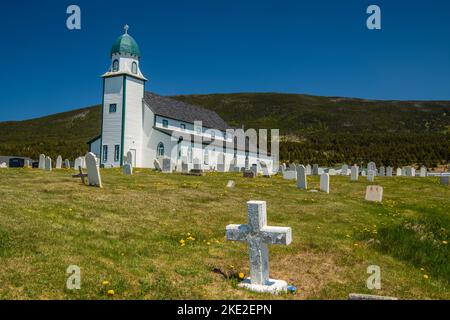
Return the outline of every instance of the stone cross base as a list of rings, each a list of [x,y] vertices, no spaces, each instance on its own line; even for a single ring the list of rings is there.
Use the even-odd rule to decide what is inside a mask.
[[[267,283],[264,285],[256,284],[252,284],[250,278],[245,278],[243,281],[238,284],[238,287],[244,288],[248,290],[260,293],[266,293],[277,294],[281,292],[287,292],[287,282],[282,280],[269,279]]]

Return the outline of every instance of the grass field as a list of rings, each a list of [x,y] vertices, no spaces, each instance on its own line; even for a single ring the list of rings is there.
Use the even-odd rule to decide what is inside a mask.
[[[71,178],[72,170],[45,172],[34,169],[0,169],[0,299],[262,299],[346,299],[350,292],[387,295],[405,299],[450,299],[450,258],[448,246],[450,223],[450,188],[439,185],[437,178],[376,178],[376,183],[384,187],[383,204],[364,202],[364,196],[367,180],[361,177],[359,182],[350,182],[348,177],[331,176],[331,194],[313,193],[298,190],[293,181],[285,181],[281,177],[246,179],[237,174],[210,173],[203,177],[169,175],[137,168],[133,176],[124,176],[119,169],[102,169],[103,189],[83,186],[79,180]],[[225,242],[225,225],[232,223],[246,223],[246,204],[247,200],[266,200],[269,225],[292,227],[293,241],[290,246],[269,246],[271,277],[285,280],[297,286],[299,292],[276,297],[248,292],[236,287],[238,271],[248,274],[247,246],[243,243]],[[81,269],[81,290],[66,290],[66,270],[69,265],[78,265]],[[369,291],[366,287],[368,265],[380,265],[382,290]],[[318,177],[308,177],[309,188],[318,188]],[[230,190],[225,187],[229,179],[236,180],[236,187]],[[106,294],[111,288],[115,293],[112,297]],[[225,277],[214,269],[231,276]],[[184,247],[178,242],[185,239]]]

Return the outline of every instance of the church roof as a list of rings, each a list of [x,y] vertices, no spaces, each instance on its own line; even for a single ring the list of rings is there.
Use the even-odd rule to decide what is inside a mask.
[[[127,33],[126,33],[117,38],[117,39],[112,46],[110,52],[111,56],[116,53],[123,54],[129,54],[133,56],[140,57],[141,55],[139,47],[134,39]]]
[[[177,120],[180,120],[189,123],[194,123],[194,121],[202,121],[202,126],[207,128],[216,129],[224,131],[229,128],[226,122],[215,112],[201,107],[195,106],[173,99],[148,92],[145,92],[144,99],[146,103],[155,114]]]

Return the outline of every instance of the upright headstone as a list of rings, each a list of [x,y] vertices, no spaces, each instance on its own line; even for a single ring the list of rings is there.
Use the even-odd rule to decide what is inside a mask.
[[[7,168],[8,167],[6,163],[7,162],[3,162],[1,163],[0,164],[0,168]]]
[[[324,192],[329,193],[330,189],[330,184],[329,175],[328,173],[324,173],[320,175],[320,191]]]
[[[154,168],[158,171],[162,171],[162,168],[159,161],[156,159],[154,159]]]
[[[89,152],[84,158],[88,173],[88,185],[102,188],[102,183],[98,164],[97,163],[96,157],[93,153]]]
[[[165,173],[172,173],[172,166],[171,159],[169,158],[163,158],[162,172]]]
[[[424,166],[423,165],[420,169],[420,177],[426,177],[427,175],[427,168]]]
[[[365,200],[369,201],[378,202],[382,202],[383,192],[383,187],[375,185],[369,185],[368,187],[367,185],[366,191]]]
[[[130,164],[132,167],[134,162],[133,156],[133,153],[130,151],[128,151],[126,156],[126,160],[125,162],[126,164]]]
[[[366,169],[363,169],[361,172],[361,176],[366,177],[367,176]]]
[[[55,168],[57,169],[61,169],[62,167],[62,159],[61,155],[59,155],[56,160],[56,163]]]
[[[290,227],[277,227],[267,226],[266,201],[247,201],[248,217],[248,223],[243,225],[231,224],[226,226],[226,236],[227,240],[238,241],[246,241],[249,245],[250,267],[250,276],[237,285],[256,292],[266,292],[274,294],[287,291],[287,283],[282,280],[269,279],[269,267],[268,244],[276,244],[289,245],[292,240],[292,232]]]
[[[128,175],[132,175],[133,173],[133,169],[132,164],[128,163],[125,163],[123,166],[123,174]]]
[[[385,168],[384,166],[380,166],[379,171],[379,176],[384,176],[386,175]]]
[[[403,173],[401,168],[397,168],[396,172],[396,176],[402,176],[402,172]]]
[[[65,168],[70,169],[71,167],[69,159],[65,159]]]
[[[26,159],[24,161],[24,167],[26,168],[30,167],[30,160]]]
[[[450,182],[450,176],[448,175],[441,175],[440,178],[440,183],[441,185],[445,185],[448,186]]]
[[[40,154],[39,159],[39,163],[38,168],[44,170],[45,170],[45,166],[46,156],[44,154]]]
[[[351,168],[351,181],[358,181],[359,173],[359,167],[355,165],[354,164]]]
[[[371,170],[369,170],[367,176],[367,180],[370,182],[374,182],[375,175],[375,171]]]
[[[261,160],[260,162],[260,166],[263,173],[263,177],[270,177],[270,174],[269,169],[265,161]]]
[[[390,166],[389,165],[386,169],[386,176],[388,177],[392,177],[393,175],[393,168]]]
[[[297,187],[300,189],[307,190],[307,184],[306,169],[303,165],[299,165],[298,167],[297,165]]]
[[[335,176],[336,174],[336,170],[334,168],[330,168],[329,170],[328,168],[328,174],[331,176]]]
[[[313,164],[312,173],[312,175],[318,175],[319,173],[319,165],[317,164]]]
[[[372,161],[367,164],[367,168],[368,172],[370,170],[374,171],[374,173],[376,172],[377,168],[376,169],[376,164]]]
[[[79,167],[82,167],[82,159],[81,157],[77,157],[75,160],[74,165],[74,169],[78,170]]]
[[[348,165],[344,164],[341,169],[341,175],[347,176],[348,175],[348,171],[349,171]]]
[[[253,171],[255,178],[258,174],[257,167],[257,164],[252,164],[251,169],[251,171]]]
[[[45,159],[45,170],[48,171],[52,171],[52,160],[51,158],[47,156]]]
[[[309,163],[306,167],[306,173],[307,175],[311,175],[312,171],[311,165]]]

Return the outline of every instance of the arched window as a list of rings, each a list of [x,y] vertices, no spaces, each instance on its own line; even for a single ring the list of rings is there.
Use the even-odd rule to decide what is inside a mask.
[[[132,72],[133,74],[137,74],[137,64],[138,63],[134,62],[132,64]]]
[[[112,70],[113,72],[117,72],[119,69],[119,62],[117,59],[113,61]]]
[[[204,163],[205,165],[209,165],[209,152],[208,150],[204,150]]]
[[[160,142],[157,147],[157,155],[160,156],[164,156],[164,144],[161,142]]]

